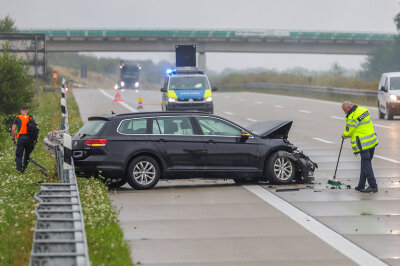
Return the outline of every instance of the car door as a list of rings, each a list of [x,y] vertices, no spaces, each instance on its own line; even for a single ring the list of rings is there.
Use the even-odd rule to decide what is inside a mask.
[[[379,87],[378,96],[378,100],[380,109],[386,111],[386,103],[387,97],[386,97],[388,85],[387,82],[388,82],[386,76],[382,76]]]
[[[161,155],[166,167],[165,171],[191,175],[190,171],[201,171],[205,169],[205,145],[201,135],[195,133],[195,131],[189,116],[164,116],[160,117],[154,117],[152,120],[152,134],[149,136],[151,141]]]
[[[206,162],[207,171],[215,171],[228,174],[234,172],[240,175],[246,175],[252,172],[258,171],[258,159],[259,145],[257,140],[252,136],[246,141],[241,141],[241,135],[242,129],[226,120],[215,117],[207,116],[196,116],[197,123],[202,132],[207,155]]]

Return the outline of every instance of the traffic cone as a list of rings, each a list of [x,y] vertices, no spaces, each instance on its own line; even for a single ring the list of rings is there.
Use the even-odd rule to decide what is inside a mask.
[[[137,109],[143,109],[143,102],[142,97],[139,96],[138,99],[138,104]]]
[[[121,92],[117,92],[115,96],[113,101],[116,102],[123,102],[123,99],[120,93]]]

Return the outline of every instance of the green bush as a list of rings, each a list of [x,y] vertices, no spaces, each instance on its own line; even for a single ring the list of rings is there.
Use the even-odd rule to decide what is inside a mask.
[[[29,105],[32,101],[34,95],[34,91],[32,85],[33,79],[28,76],[29,68],[26,62],[22,59],[17,57],[16,53],[10,53],[10,46],[7,41],[3,46],[3,50],[0,56],[0,115],[9,115],[18,113],[21,106],[24,105]]]

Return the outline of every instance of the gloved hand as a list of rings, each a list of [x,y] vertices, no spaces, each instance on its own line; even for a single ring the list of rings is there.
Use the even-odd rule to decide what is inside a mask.
[[[343,134],[340,136],[344,139],[346,139],[346,136]]]

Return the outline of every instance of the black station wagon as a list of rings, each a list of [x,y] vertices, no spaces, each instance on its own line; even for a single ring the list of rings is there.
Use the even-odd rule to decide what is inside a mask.
[[[73,154],[77,176],[88,176],[100,174],[110,180],[110,187],[118,187],[128,182],[134,189],[149,189],[155,186],[160,179],[195,178],[215,178],[234,179],[236,183],[263,181],[267,181],[279,184],[286,184],[294,182],[305,183],[311,183],[314,170],[318,166],[287,140],[292,121],[274,121],[258,122],[252,125],[247,129],[233,122],[221,117],[205,113],[193,112],[178,113],[168,112],[137,112],[139,113],[113,114],[91,117],[74,137],[72,142]]]

